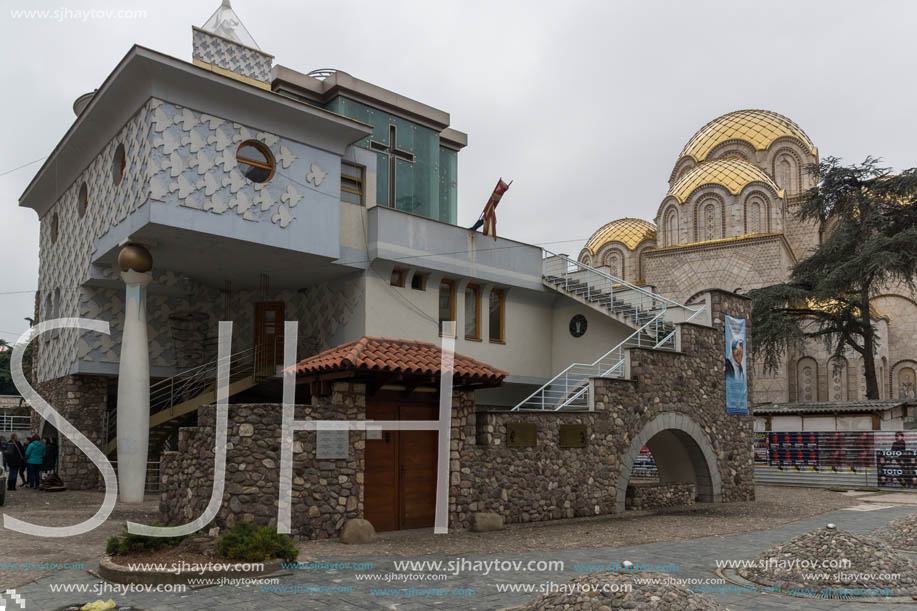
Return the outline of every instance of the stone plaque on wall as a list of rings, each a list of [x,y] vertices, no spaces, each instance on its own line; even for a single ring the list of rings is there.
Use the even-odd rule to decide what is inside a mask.
[[[511,448],[532,447],[536,446],[537,440],[537,425],[534,423],[512,422],[506,424],[506,445]]]
[[[321,459],[345,459],[349,458],[349,432],[346,423],[339,423],[318,425],[316,432],[316,458]]]
[[[586,447],[588,438],[587,426],[584,424],[563,424],[559,426],[560,448],[579,448]]]

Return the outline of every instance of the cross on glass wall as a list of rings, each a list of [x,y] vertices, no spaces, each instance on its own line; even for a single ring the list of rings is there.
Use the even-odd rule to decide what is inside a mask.
[[[399,159],[408,163],[414,163],[414,154],[407,151],[397,148],[397,129],[395,125],[389,125],[389,143],[387,144],[370,140],[369,147],[374,151],[385,155],[388,159],[388,205],[394,209],[396,200],[396,161]]]

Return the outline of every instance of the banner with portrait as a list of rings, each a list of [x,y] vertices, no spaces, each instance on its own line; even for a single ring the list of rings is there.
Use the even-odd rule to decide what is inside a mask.
[[[727,315],[725,319],[725,357],[726,395],[726,413],[731,414],[748,415],[747,365],[746,350],[747,345],[746,336],[746,318],[734,318]]]

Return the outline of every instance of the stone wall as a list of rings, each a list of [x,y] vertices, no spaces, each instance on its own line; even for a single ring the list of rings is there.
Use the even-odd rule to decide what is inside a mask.
[[[106,416],[109,378],[98,376],[74,375],[54,379],[35,385],[36,392],[68,421],[100,449],[104,452],[106,443],[105,422]],[[85,490],[98,488],[101,483],[101,474],[91,460],[68,439],[62,435],[59,440],[60,444],[58,470],[60,477],[69,489]],[[43,420],[35,410],[31,411],[32,434],[39,434]]]
[[[753,500],[753,416],[726,415],[723,314],[749,318],[750,302],[747,298],[715,290],[710,298],[714,328],[688,324],[679,325],[680,353],[633,348],[629,358],[630,379],[593,379],[594,410],[589,412],[536,412],[476,411],[471,391],[456,391],[453,397],[449,479],[450,529],[469,529],[476,512],[500,513],[508,524],[624,512],[626,491],[636,457],[644,443],[653,451],[663,483],[691,481],[701,502]],[[239,520],[276,525],[280,455],[281,405],[230,405],[226,489],[215,525],[229,528]],[[350,432],[350,456],[347,460],[315,461],[315,433],[305,431],[294,434],[292,533],[305,538],[336,537],[345,519],[363,516],[364,433]],[[206,406],[199,412],[199,427],[180,429],[179,450],[162,455],[160,521],[184,524],[204,513],[212,488],[215,406]],[[329,397],[315,397],[316,406],[296,406],[296,419],[365,419],[365,388],[362,384],[335,382]],[[534,422],[538,430],[536,447],[507,448],[507,423]],[[559,438],[562,424],[586,425],[586,447],[560,447]]]
[[[281,457],[282,406],[278,404],[230,404],[227,437],[227,469],[223,502],[213,525],[229,529],[238,521],[248,521],[265,525],[276,525]],[[299,431],[294,434],[291,524],[292,534],[306,538],[319,539],[336,535],[345,519],[362,516],[365,432],[349,431],[350,452],[347,460],[315,460],[315,432]],[[183,524],[194,520],[204,512],[212,492],[216,413],[216,405],[201,407],[198,413],[198,426],[179,429],[179,450],[164,453],[161,460],[160,491],[160,520],[169,524]],[[365,420],[365,390],[362,384],[334,383],[330,397],[315,397],[316,405],[296,405],[295,420]]]
[[[632,482],[627,485],[626,500],[626,510],[635,510],[659,509],[689,505],[693,505],[695,500],[695,485],[690,482]]]
[[[720,291],[712,291],[713,328],[689,324],[679,325],[681,353],[632,348],[630,352],[630,379],[594,379],[594,411],[577,413],[537,412],[477,412],[476,443],[461,445],[460,472],[452,475],[468,493],[461,495],[454,511],[459,515],[480,511],[500,513],[507,523],[539,521],[624,511],[626,488],[636,456],[645,443],[654,452],[662,481],[695,480],[701,501],[740,501],[754,499],[753,464],[753,416],[726,415],[723,314],[749,318],[751,303],[747,298]],[[537,425],[537,446],[527,448],[506,447],[507,423],[532,422]],[[586,424],[589,439],[585,448],[560,448],[558,441],[561,424]]]

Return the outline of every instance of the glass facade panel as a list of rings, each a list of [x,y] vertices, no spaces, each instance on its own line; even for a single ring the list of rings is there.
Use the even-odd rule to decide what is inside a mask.
[[[389,178],[394,165],[396,190],[394,208],[454,224],[457,217],[456,208],[457,204],[456,181],[457,156],[455,151],[445,151],[439,144],[439,135],[436,131],[344,97],[338,97],[327,104],[326,109],[368,124],[374,128],[372,135],[359,141],[357,145],[375,151],[377,155],[376,194],[377,204],[391,206]],[[449,164],[445,177],[441,175],[441,162],[445,158]],[[390,141],[390,126],[395,126],[396,143]],[[443,195],[440,188],[443,183],[447,185],[447,192]],[[413,160],[405,159],[412,156]]]
[[[440,215],[439,220],[453,224],[457,223],[457,164],[458,152],[441,146],[439,152],[439,181]]]

